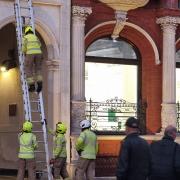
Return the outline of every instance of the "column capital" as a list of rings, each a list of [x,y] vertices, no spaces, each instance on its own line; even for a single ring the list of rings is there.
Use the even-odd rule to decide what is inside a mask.
[[[76,6],[72,6],[72,13],[73,17],[77,17],[80,18],[85,21],[88,15],[90,15],[92,12],[92,8],[90,7],[86,7]]]
[[[161,17],[156,20],[156,22],[158,25],[159,23],[162,28],[163,29],[169,27],[174,28],[172,29],[177,29],[175,28],[179,25],[177,24],[180,24],[180,17],[164,16],[166,17]]]
[[[59,60],[53,59],[55,60],[50,60],[46,61],[46,63],[48,71],[55,71],[59,70],[60,62],[60,60]]]

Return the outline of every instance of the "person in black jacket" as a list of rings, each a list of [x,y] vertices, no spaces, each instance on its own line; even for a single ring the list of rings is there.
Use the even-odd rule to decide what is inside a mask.
[[[127,135],[122,144],[121,149],[119,155],[117,168],[116,173],[117,180],[146,180],[148,176],[150,167],[150,149],[148,144],[145,140],[140,137],[139,136],[138,121],[135,117],[132,117],[128,118],[125,125],[126,125],[126,133]]]
[[[177,131],[176,128],[170,125],[171,126],[167,126],[164,133],[164,137],[160,140],[152,143],[150,149],[151,149],[152,159],[152,168],[150,178],[150,180],[180,180],[180,146],[175,142],[173,141],[176,139],[176,135]]]

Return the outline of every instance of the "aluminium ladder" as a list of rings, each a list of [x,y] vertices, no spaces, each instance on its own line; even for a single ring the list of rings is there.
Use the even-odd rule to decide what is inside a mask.
[[[14,6],[16,23],[17,44],[18,48],[19,65],[23,96],[24,108],[25,118],[26,120],[30,120],[33,124],[33,126],[36,125],[38,129],[38,130],[32,132],[37,133],[38,133],[38,144],[41,144],[42,150],[35,151],[37,157],[39,153],[43,153],[40,155],[46,155],[45,159],[41,156],[41,157],[44,161],[40,160],[35,162],[38,164],[41,164],[41,169],[43,164],[44,162],[46,171],[42,170],[39,171],[46,174],[47,172],[47,176],[48,180],[52,180],[53,178],[52,177],[51,170],[49,162],[49,153],[48,146],[47,133],[45,116],[44,109],[42,91],[38,94],[32,93],[36,95],[33,96],[29,94],[27,82],[26,79],[26,75],[24,71],[24,61],[25,57],[23,51],[22,53],[22,48],[23,30],[27,25],[32,27],[35,34],[34,20],[33,13],[32,1],[30,0],[15,0]],[[40,120],[34,120],[33,116],[35,116],[34,113],[38,114],[39,118],[38,119]],[[34,111],[33,109],[34,105],[36,107]],[[39,129],[40,127],[41,129],[40,131]],[[39,124],[41,127],[38,126]]]

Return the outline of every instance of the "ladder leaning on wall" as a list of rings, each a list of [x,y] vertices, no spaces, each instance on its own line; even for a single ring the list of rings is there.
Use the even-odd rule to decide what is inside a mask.
[[[33,11],[32,1],[30,0],[15,0],[14,6],[16,23],[17,44],[18,48],[19,65],[20,71],[20,75],[22,88],[24,107],[25,119],[29,120],[33,123],[33,127],[37,127],[35,128],[37,129],[32,131],[37,135],[38,143],[40,147],[38,151],[35,151],[36,155],[36,159],[37,173],[43,173],[43,177],[46,172],[48,180],[52,180],[53,178],[52,179],[51,169],[49,163],[49,153],[48,146],[47,133],[45,116],[42,92],[38,93],[39,94],[33,93],[29,93],[26,79],[26,75],[24,71],[24,61],[25,57],[23,52],[22,51],[22,47],[23,31],[24,27],[28,25],[32,27],[35,34],[34,20]],[[36,120],[33,119],[34,115],[36,118]],[[37,120],[37,115],[38,117],[39,120]],[[40,161],[38,158],[39,155]]]

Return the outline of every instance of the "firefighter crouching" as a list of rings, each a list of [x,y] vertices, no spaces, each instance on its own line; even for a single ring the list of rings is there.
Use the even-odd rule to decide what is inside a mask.
[[[36,179],[36,175],[35,168],[36,168],[35,161],[35,156],[34,152],[37,148],[38,146],[37,142],[36,137],[32,132],[32,127],[33,127],[31,122],[27,121],[23,124],[22,132],[19,135],[19,145],[20,145],[18,157],[19,159],[19,164],[17,180],[24,180],[25,170],[27,166],[28,172],[28,180],[34,180]]]

